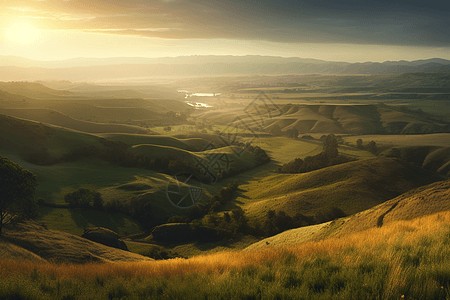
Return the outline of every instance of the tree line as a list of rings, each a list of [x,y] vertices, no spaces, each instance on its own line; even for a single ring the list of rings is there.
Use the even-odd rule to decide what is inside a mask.
[[[322,152],[316,155],[312,156],[308,156],[303,159],[297,158],[283,165],[278,167],[278,172],[283,173],[304,173],[343,163],[354,161],[355,159],[339,154],[338,149],[338,143],[337,139],[334,134],[330,134],[324,138],[323,148]]]

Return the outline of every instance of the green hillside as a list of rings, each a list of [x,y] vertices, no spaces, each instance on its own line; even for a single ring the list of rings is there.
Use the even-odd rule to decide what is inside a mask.
[[[413,146],[409,147],[396,147],[387,150],[380,154],[387,157],[395,157],[414,164],[422,167],[422,168],[436,172],[445,176],[450,176],[450,147],[430,146]]]
[[[234,121],[237,116],[248,126],[256,130],[260,127],[261,117],[264,122],[264,131],[269,132],[276,126],[283,130],[296,129],[300,134],[313,133],[356,134],[411,134],[445,132],[450,132],[450,123],[420,111],[409,110],[400,106],[375,105],[369,104],[360,105],[350,104],[336,105],[332,103],[327,105],[315,104],[282,104],[278,105],[279,110],[274,110],[270,116],[267,114],[257,115],[252,118],[238,110],[225,111],[220,114],[216,111],[200,113],[199,117],[215,124],[229,124]]]
[[[240,196],[236,200],[246,211],[251,218],[261,218],[266,215],[268,210],[281,210],[292,215],[299,212],[305,215],[313,215],[331,207],[337,207],[341,209],[348,215],[367,209],[401,194],[413,188],[442,179],[442,177],[395,159],[379,158],[374,158],[342,164],[307,173],[291,175],[283,174],[270,175],[260,179],[241,186],[242,191]]]
[[[142,144],[148,144],[166,146],[172,147],[184,150],[192,151],[196,149],[184,140],[183,140],[168,136],[157,136],[138,134],[119,134],[113,133],[115,134],[101,134],[100,136],[113,141],[118,141],[134,146]]]
[[[413,219],[435,214],[441,212],[446,212],[450,210],[450,180],[443,180],[408,191],[399,196],[368,209],[357,213],[347,217],[321,224],[292,229],[262,240],[251,245],[245,249],[248,250],[267,248],[275,246],[283,246],[300,244],[312,240],[320,240],[331,237],[339,237],[343,238],[355,233],[378,227],[387,226],[395,222]]]
[[[15,117],[34,121],[46,123],[88,133],[143,133],[148,134],[153,132],[142,127],[120,124],[111,124],[97,123],[78,120],[54,110],[48,109],[0,109],[0,114],[2,114]]]
[[[72,97],[76,95],[71,92],[52,89],[45,86],[39,83],[25,82],[0,82],[0,90],[2,90],[14,94],[31,98],[46,99],[52,99],[59,98]]]
[[[0,131],[1,141],[0,148],[3,153],[9,153],[17,156],[25,160],[40,160],[43,162],[52,162],[56,161],[62,156],[72,151],[75,147],[79,147],[83,145],[91,146],[99,148],[103,148],[102,139],[99,137],[84,133],[54,126],[46,125],[36,122],[12,117],[4,115],[0,115],[0,128],[4,129]],[[29,157],[35,155],[35,159]]]

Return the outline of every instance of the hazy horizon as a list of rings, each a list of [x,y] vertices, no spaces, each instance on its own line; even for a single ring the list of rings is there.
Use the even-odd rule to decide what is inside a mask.
[[[369,60],[365,61],[337,60],[321,59],[309,57],[282,55],[242,54],[238,55],[228,54],[206,54],[172,55],[150,56],[103,56],[105,57],[97,56],[78,56],[56,59],[52,58],[40,59],[17,55],[6,55],[0,54],[0,56],[7,57],[12,57],[40,62],[59,62],[75,60],[102,60],[125,59],[147,59],[149,60],[181,58],[200,57],[267,57],[289,59],[293,59],[312,60],[328,62],[349,63],[375,63],[398,62],[411,62],[416,61],[437,59],[450,60],[450,58],[429,56],[430,57],[421,57],[413,59],[407,59],[401,58],[393,60],[388,59],[384,60]]]

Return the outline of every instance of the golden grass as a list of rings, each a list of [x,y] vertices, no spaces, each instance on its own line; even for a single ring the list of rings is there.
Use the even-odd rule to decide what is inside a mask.
[[[450,224],[450,210],[436,214],[408,221],[399,221],[380,228],[376,228],[339,238],[330,238],[319,241],[312,241],[297,245],[250,251],[232,251],[194,257],[187,259],[174,259],[162,261],[119,263],[96,263],[80,265],[70,264],[47,264],[5,259],[0,261],[0,276],[3,277],[18,273],[29,273],[35,269],[39,272],[50,274],[59,278],[74,278],[91,279],[97,277],[117,277],[128,278],[161,276],[167,277],[195,272],[211,272],[219,274],[250,265],[258,265],[264,262],[277,261],[289,253],[293,254],[298,260],[306,262],[310,259],[322,254],[343,259],[342,263],[350,266],[359,264],[366,255],[376,255],[379,259],[388,261],[394,265],[399,263],[399,259],[396,255],[395,248],[413,246],[426,237],[435,237],[449,228]],[[397,281],[401,280],[400,274],[402,270],[399,266],[398,270],[394,268],[390,275]],[[431,256],[439,254],[431,252]],[[349,248],[355,251],[348,252]],[[432,248],[431,251],[439,249]]]

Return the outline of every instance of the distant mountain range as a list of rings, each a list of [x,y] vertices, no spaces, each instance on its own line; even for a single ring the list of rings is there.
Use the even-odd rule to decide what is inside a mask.
[[[450,72],[450,60],[435,58],[425,60],[407,61],[388,61],[381,63],[374,62],[356,63],[338,62],[299,58],[295,57],[287,58],[271,56],[189,56],[154,58],[127,57],[109,58],[78,58],[56,61],[37,61],[15,56],[0,56],[0,81],[45,80],[70,80],[74,81],[122,79],[156,77],[216,76],[221,75],[298,74],[385,74],[424,72],[428,73],[435,72]]]

